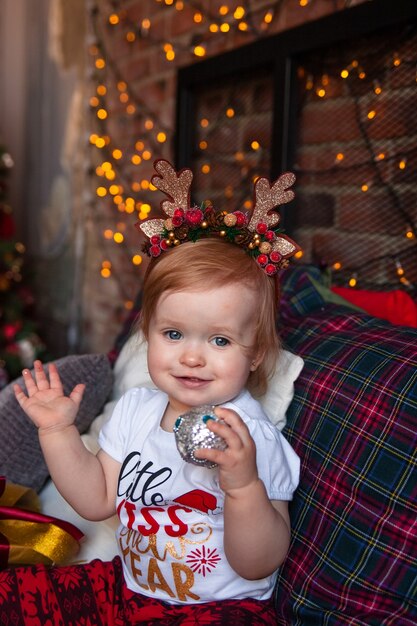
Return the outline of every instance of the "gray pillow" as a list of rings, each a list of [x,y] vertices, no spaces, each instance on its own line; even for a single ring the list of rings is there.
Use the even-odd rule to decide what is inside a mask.
[[[21,408],[14,396],[13,384],[17,383],[24,389],[26,389],[21,376],[0,391],[0,474],[6,477],[9,481],[30,487],[37,491],[41,489],[49,475],[38,440],[37,429]],[[110,363],[105,354],[88,354],[86,355],[70,355],[54,361],[59,371],[65,394],[68,395],[77,383],[86,383],[86,388],[75,423],[80,433],[84,433],[101,410],[112,390],[113,375]]]

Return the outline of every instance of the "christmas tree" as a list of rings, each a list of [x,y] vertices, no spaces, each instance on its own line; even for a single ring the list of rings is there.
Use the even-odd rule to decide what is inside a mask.
[[[34,319],[34,298],[30,287],[29,274],[26,270],[25,263],[25,246],[16,239],[15,224],[11,207],[7,201],[8,186],[7,181],[10,171],[13,166],[13,160],[4,147],[0,144],[0,389],[20,375],[23,368],[32,366],[33,362],[36,358],[45,358],[45,347],[36,332],[36,325]]]

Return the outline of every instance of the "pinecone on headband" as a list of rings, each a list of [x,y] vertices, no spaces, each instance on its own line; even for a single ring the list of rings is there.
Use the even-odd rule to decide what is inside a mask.
[[[223,225],[224,213],[222,212],[216,212],[210,204],[205,210],[204,215],[205,221],[210,229],[215,229],[219,228]]]

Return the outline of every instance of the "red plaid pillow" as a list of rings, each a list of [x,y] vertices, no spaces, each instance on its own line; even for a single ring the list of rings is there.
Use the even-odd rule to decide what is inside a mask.
[[[304,626],[387,625],[415,626],[417,622],[417,482],[416,477],[417,423],[417,331],[393,326],[388,323],[332,305],[319,307],[300,315],[300,300],[293,306],[295,295],[305,291],[311,305],[314,301],[307,276],[291,277],[291,286],[285,296],[281,321],[283,339],[289,349],[303,357],[305,365],[295,385],[295,396],[287,414],[288,422],[284,432],[302,460],[301,482],[291,506],[293,537],[289,554],[280,571],[276,589],[278,624]]]

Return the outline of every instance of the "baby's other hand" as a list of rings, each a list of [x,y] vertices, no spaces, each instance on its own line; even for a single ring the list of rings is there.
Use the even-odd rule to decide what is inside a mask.
[[[212,449],[204,449],[196,450],[195,454],[197,458],[203,458],[215,463],[219,466],[219,478],[220,486],[224,492],[245,487],[258,480],[258,475],[256,463],[256,448],[255,443],[245,423],[235,411],[217,406],[214,413],[222,421],[208,420],[206,425],[213,432],[224,439],[228,447],[224,451]]]
[[[49,380],[44,371],[41,361],[37,360],[34,363],[34,378],[27,368],[22,372],[27,392],[26,394],[16,383],[13,388],[18,403],[37,427],[43,431],[62,430],[74,423],[84,393],[85,385],[77,384],[68,397],[64,395],[62,384],[56,366],[52,363],[48,364]]]

